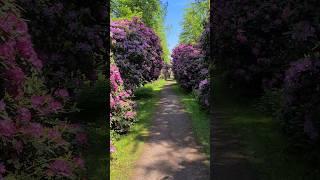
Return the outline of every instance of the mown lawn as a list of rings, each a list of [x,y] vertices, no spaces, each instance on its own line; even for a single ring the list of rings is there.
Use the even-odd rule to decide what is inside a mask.
[[[149,132],[148,130],[151,124],[151,119],[154,112],[156,108],[156,104],[160,99],[159,92],[165,84],[165,80],[159,80],[152,83],[146,85],[135,92],[135,100],[138,104],[137,115],[138,120],[126,135],[119,136],[115,135],[113,139],[113,143],[116,148],[116,152],[111,155],[110,174],[110,179],[115,179],[124,180],[129,179],[134,163],[138,158],[142,152],[144,142],[147,137]]]
[[[176,93],[180,98],[180,100],[188,113],[190,115],[192,123],[192,128],[196,138],[199,143],[203,146],[204,151],[208,157],[209,155],[210,157],[210,120],[208,110],[202,108],[193,94],[185,92],[178,84],[174,84],[173,88]]]
[[[228,117],[224,123],[231,126],[230,133],[236,133],[240,135],[240,141],[243,146],[243,151],[247,154],[249,158],[248,160],[258,173],[261,180],[311,180],[320,179],[319,174],[317,175],[314,167],[310,166],[307,161],[300,157],[289,152],[287,138],[282,132],[280,122],[255,110],[255,100],[251,100],[247,98],[237,95],[234,91],[230,90],[217,79],[214,89],[214,106],[217,111],[225,113]]]

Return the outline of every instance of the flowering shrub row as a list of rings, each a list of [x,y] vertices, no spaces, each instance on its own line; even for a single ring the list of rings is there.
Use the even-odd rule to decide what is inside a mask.
[[[45,84],[43,76],[42,59],[39,58],[33,47],[29,33],[27,24],[19,17],[19,12],[11,1],[0,1],[0,67],[1,71],[0,98],[0,179],[29,179],[68,178],[70,179],[82,176],[84,168],[84,162],[81,158],[81,150],[87,143],[86,135],[79,125],[66,123],[66,118],[64,114],[75,111],[72,107],[68,90],[64,88],[49,89]]]
[[[285,122],[285,129],[290,136],[291,140],[295,142],[296,145],[304,145],[306,140],[313,144],[319,140],[320,126],[320,59],[314,57],[310,57],[301,59],[293,63],[286,73],[284,87],[284,106],[282,114],[282,118]]]
[[[208,80],[208,65],[201,49],[198,45],[194,45],[180,44],[173,50],[172,57],[173,65],[172,69],[176,80],[183,88],[190,91],[194,90],[200,98],[200,102],[207,106],[209,105],[208,98],[209,81]]]
[[[259,92],[274,87],[281,87],[283,83],[284,74],[291,62],[301,58],[306,54],[309,54],[319,41],[320,37],[319,16],[319,6],[316,1],[310,0],[304,1],[300,0],[278,1],[267,0],[263,2],[259,1],[228,0],[217,2],[217,10],[214,14],[214,18],[213,33],[215,41],[213,45],[215,50],[215,66],[226,74],[227,79],[234,85],[246,90]]]
[[[107,17],[106,6],[106,1],[100,0],[91,2],[82,0],[78,1],[69,1],[59,0],[55,1],[41,0],[37,1],[23,0],[16,1],[24,10],[22,13],[23,18],[28,19],[29,31],[32,37],[35,48],[39,56],[43,60],[44,68],[44,73],[46,81],[46,85],[51,88],[63,87],[69,89],[71,97],[74,97],[76,90],[81,87],[85,80],[95,80],[97,77],[97,71],[102,70],[103,62],[106,57],[105,54],[106,44],[103,40],[104,24],[102,24]]]
[[[133,122],[135,117],[135,113],[133,110],[133,101],[130,100],[131,95],[131,91],[129,90],[125,90],[123,84],[124,83],[122,79],[118,68],[113,61],[110,65],[110,86],[111,90],[110,97],[110,129],[118,133],[124,133],[128,131]]]
[[[111,38],[113,42],[111,47],[114,54],[115,61],[120,71],[121,75],[124,80],[124,84],[126,89],[132,90],[148,82],[155,80],[159,77],[163,63],[162,54],[163,54],[159,38],[151,28],[145,26],[143,22],[137,18],[133,18],[132,20],[119,20],[111,22]]]

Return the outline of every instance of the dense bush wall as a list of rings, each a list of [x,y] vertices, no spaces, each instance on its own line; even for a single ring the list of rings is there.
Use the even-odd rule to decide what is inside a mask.
[[[134,121],[136,113],[134,112],[133,107],[133,101],[130,100],[131,96],[131,91],[127,90],[124,89],[123,83],[124,83],[121,77],[120,72],[118,68],[112,59],[110,66],[110,83],[111,87],[110,100],[110,129],[118,133],[125,133],[127,132]]]
[[[172,59],[173,63],[172,68],[175,78],[181,87],[189,91],[193,91],[197,93],[201,103],[206,106],[210,105],[209,104],[208,97],[207,98],[209,86],[208,73],[208,66],[206,62],[205,58],[201,49],[198,45],[179,44],[173,51],[172,55]]]
[[[215,42],[213,45],[215,50],[214,54],[216,67],[225,74],[227,78],[233,85],[252,92],[254,91],[258,92],[275,87],[281,87],[283,83],[284,74],[291,62],[301,58],[306,54],[311,53],[319,41],[320,37],[320,31],[319,20],[320,16],[319,9],[319,2],[312,0],[303,1],[301,0],[291,0],[287,1],[275,0],[260,1],[236,0],[229,0],[225,1],[220,1],[216,2],[216,11],[214,14],[215,24],[213,27],[213,34]]]
[[[47,86],[55,88],[64,87],[69,89],[72,97],[74,93],[86,80],[95,80],[97,77],[97,71],[103,71],[103,63],[106,58],[105,54],[106,44],[103,34],[105,30],[104,23],[107,19],[106,2],[101,0],[93,1],[87,1],[83,0],[75,1],[69,1],[59,0],[55,1],[49,0],[39,0],[35,1],[27,0],[17,0],[18,4],[23,7],[22,16],[28,20],[29,29],[36,51],[43,62],[44,66],[44,72]]]
[[[292,63],[290,68],[286,72],[284,87],[284,106],[282,114],[282,119],[284,119],[284,125],[286,132],[290,135],[290,139],[297,145],[304,146],[307,140],[310,144],[319,143],[320,123],[320,59],[315,57],[307,57],[309,58],[304,58]]]
[[[114,54],[115,63],[116,63],[120,71],[122,77],[125,83],[124,84],[126,89],[130,89],[132,90],[148,82],[155,80],[160,76],[161,70],[163,63],[162,54],[162,50],[158,36],[154,32],[151,28],[146,27],[138,18],[134,18],[131,20],[120,20],[111,22],[111,38],[113,42],[111,47]]]
[[[12,1],[0,1],[0,70],[1,82],[0,89],[1,93],[0,100],[0,179],[42,179],[55,178],[73,179],[82,177],[84,168],[84,162],[81,158],[81,150],[86,144],[87,139],[85,134],[79,125],[67,123],[65,115],[76,110],[68,104],[72,104],[68,90],[65,87],[53,89],[47,87],[43,75],[43,70],[42,59],[37,55],[32,42],[32,38],[28,31],[28,26],[25,21],[20,18],[19,12],[15,5]]]

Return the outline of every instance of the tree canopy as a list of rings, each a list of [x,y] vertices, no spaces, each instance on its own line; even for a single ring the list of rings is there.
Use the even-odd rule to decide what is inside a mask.
[[[196,43],[199,39],[205,27],[204,27],[209,15],[209,10],[210,6],[209,4],[209,0],[198,0],[190,4],[190,6],[185,9],[185,11],[182,24],[182,32],[179,37],[180,43],[191,44],[192,44]]]

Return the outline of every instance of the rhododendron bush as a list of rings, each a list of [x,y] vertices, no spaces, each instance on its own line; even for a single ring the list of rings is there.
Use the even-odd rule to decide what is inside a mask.
[[[106,6],[106,2],[102,0],[90,1],[78,0],[80,1],[70,1],[58,0],[54,1],[48,0],[39,0],[35,1],[25,0],[18,0],[17,2],[24,10],[22,15],[27,21],[32,36],[35,49],[38,53],[39,57],[43,60],[46,83],[49,87],[64,87],[69,89],[71,98],[73,97],[76,89],[81,87],[86,80],[96,80],[98,71],[103,71],[102,67],[104,62],[106,45],[103,34],[105,28],[103,22],[107,17]]]
[[[317,1],[311,0],[299,0],[275,1],[271,0],[263,1],[233,0],[217,1],[217,10],[214,14],[214,21],[213,32],[215,43],[213,44],[215,61],[215,65],[219,71],[224,73],[232,85],[253,92],[260,92],[264,90],[282,86],[285,72],[291,62],[301,58],[310,53],[317,45],[320,39],[319,12],[319,5]]]
[[[111,22],[111,38],[114,43],[113,43],[111,47],[114,54],[115,61],[120,71],[122,77],[125,83],[124,84],[126,89],[134,90],[135,88],[157,79],[160,75],[163,63],[162,54],[163,54],[159,38],[151,28],[145,26],[141,20],[137,18],[133,18],[132,20],[119,20]]]
[[[131,95],[131,91],[129,90],[125,90],[123,84],[124,83],[121,77],[120,72],[118,68],[114,62],[113,63],[113,59],[110,65],[110,86],[111,90],[110,97],[110,129],[118,133],[125,133],[127,132],[134,121],[135,117],[135,113],[133,110],[133,101],[130,100]]]
[[[209,83],[208,76],[208,65],[206,60],[200,47],[197,45],[180,44],[173,50],[172,57],[173,65],[172,69],[176,80],[183,88],[190,91],[194,90],[200,98],[200,102],[207,106],[209,105],[208,98]]]
[[[0,91],[0,179],[41,179],[56,178],[72,179],[81,177],[84,169],[84,163],[81,157],[81,150],[87,143],[86,135],[79,125],[67,123],[66,113],[67,114],[76,110],[72,104],[68,90],[64,88],[58,88],[52,89],[47,87],[43,75],[43,67],[42,60],[37,54],[32,43],[32,39],[28,32],[28,27],[25,21],[20,18],[18,10],[11,1],[0,1],[0,74],[1,78]]]
[[[285,129],[288,133],[290,138],[295,145],[303,146],[307,142],[313,144],[319,142],[320,124],[320,59],[313,57],[307,57],[309,58],[304,58],[292,63],[291,67],[287,70],[285,78],[284,91],[284,106],[282,111],[282,117],[284,120],[284,125]]]

